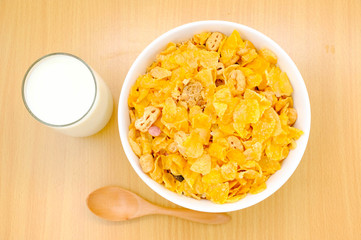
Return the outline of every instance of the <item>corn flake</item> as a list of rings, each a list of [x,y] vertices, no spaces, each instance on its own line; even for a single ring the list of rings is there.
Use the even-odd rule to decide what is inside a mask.
[[[133,152],[140,158],[139,165],[152,179],[173,192],[197,199],[206,199],[219,204],[236,202],[245,197],[248,193],[257,194],[265,189],[267,179],[281,168],[281,163],[297,145],[295,141],[303,135],[302,130],[293,127],[297,119],[297,112],[293,105],[293,89],[287,75],[277,64],[277,55],[270,50],[265,48],[258,50],[250,41],[242,39],[239,32],[235,30],[229,37],[221,33],[204,32],[194,35],[191,40],[180,43],[169,43],[163,51],[158,54],[154,62],[147,68],[146,73],[138,77],[129,94],[128,100],[130,119],[128,139]],[[144,116],[150,106],[161,111],[149,123],[149,129],[158,129],[161,133],[154,137],[145,129],[137,129],[137,121]]]
[[[195,172],[200,173],[203,175],[210,173],[211,169],[211,159],[210,155],[206,154],[203,154],[202,156],[195,161],[192,165],[190,169],[191,170]]]

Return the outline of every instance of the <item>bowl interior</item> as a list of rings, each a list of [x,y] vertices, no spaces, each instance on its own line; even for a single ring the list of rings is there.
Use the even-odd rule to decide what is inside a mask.
[[[127,75],[123,85],[119,101],[118,122],[120,135],[124,150],[127,156],[129,161],[136,172],[147,185],[159,194],[170,201],[183,207],[195,210],[207,212],[226,212],[233,211],[245,208],[255,204],[263,200],[272,194],[286,182],[298,166],[306,147],[309,135],[311,118],[310,105],[307,90],[301,75],[298,70],[295,64],[282,48],[269,38],[261,33],[249,27],[236,23],[221,21],[201,21],[180,26],[162,35],[155,40],[140,54],[131,67]],[[127,101],[131,87],[135,82],[138,76],[145,73],[146,69],[155,59],[156,55],[164,49],[169,42],[174,42],[176,43],[190,39],[193,35],[205,31],[218,31],[227,35],[231,34],[233,30],[238,30],[242,38],[251,41],[257,49],[264,47],[268,48],[274,52],[278,57],[278,64],[282,71],[286,72],[294,89],[293,97],[294,101],[294,106],[297,110],[299,116],[294,126],[304,131],[304,135],[297,141],[297,148],[291,151],[288,157],[283,161],[281,169],[271,176],[267,182],[267,189],[260,193],[254,195],[249,194],[243,199],[237,202],[219,205],[207,200],[198,200],[179,195],[167,189],[154,181],[140,169],[138,158],[133,152],[130,146],[127,138],[130,122]]]

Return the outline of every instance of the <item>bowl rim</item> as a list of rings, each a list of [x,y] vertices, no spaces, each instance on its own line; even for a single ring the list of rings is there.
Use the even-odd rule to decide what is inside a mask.
[[[118,115],[118,128],[122,145],[126,156],[132,167],[137,174],[148,187],[164,198],[180,206],[198,211],[207,212],[230,212],[240,210],[254,205],[264,200],[273,194],[285,184],[297,168],[303,156],[307,146],[311,127],[311,110],[308,92],[303,78],[296,65],[286,52],[273,40],[264,34],[252,28],[242,24],[220,20],[205,20],[192,22],[178,26],[162,34],[145,47],[132,64],[124,80],[119,98]],[[302,95],[304,95],[304,102],[306,110],[306,127],[302,129],[304,133],[302,137],[305,143],[301,146],[296,146],[301,149],[300,154],[295,157],[296,164],[294,163],[290,169],[285,173],[279,183],[271,188],[267,186],[268,191],[256,200],[244,202],[240,203],[243,199],[234,203],[218,204],[212,203],[212,209],[207,206],[197,207],[192,204],[188,204],[183,201],[184,196],[174,193],[152,179],[141,170],[138,163],[131,158],[137,158],[130,146],[128,139],[128,132],[124,130],[129,128],[122,128],[121,125],[124,125],[124,116],[129,117],[129,111],[127,103],[130,89],[134,82],[132,79],[137,77],[133,76],[135,71],[138,67],[139,62],[148,55],[152,48],[162,43],[165,47],[168,42],[163,43],[163,41],[179,31],[185,30],[188,28],[198,27],[203,25],[206,27],[212,25],[226,25],[230,26],[241,31],[247,31],[258,36],[278,50],[296,76],[299,83],[298,89],[302,88]],[[196,201],[204,201],[211,202],[208,200],[200,200],[192,199]],[[263,192],[256,194],[257,195]]]

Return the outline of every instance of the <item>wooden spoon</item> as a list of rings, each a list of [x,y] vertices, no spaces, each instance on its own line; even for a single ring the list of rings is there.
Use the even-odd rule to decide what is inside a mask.
[[[96,190],[88,196],[87,201],[88,208],[96,215],[104,219],[112,221],[122,221],[152,214],[161,214],[173,216],[197,222],[211,224],[219,224],[228,222],[231,219],[229,215],[218,213],[207,213],[184,209],[164,208],[153,204],[145,200],[134,193],[119,187],[111,186],[107,186]]]

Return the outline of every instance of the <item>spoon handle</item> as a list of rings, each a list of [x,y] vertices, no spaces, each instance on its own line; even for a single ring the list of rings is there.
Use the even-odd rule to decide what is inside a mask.
[[[159,208],[153,213],[156,214],[162,214],[167,215],[174,216],[192,221],[201,223],[210,224],[221,224],[229,222],[231,219],[230,215],[219,213],[209,213],[201,212],[185,209],[163,208]]]

